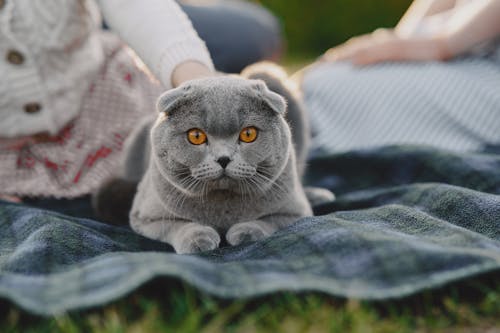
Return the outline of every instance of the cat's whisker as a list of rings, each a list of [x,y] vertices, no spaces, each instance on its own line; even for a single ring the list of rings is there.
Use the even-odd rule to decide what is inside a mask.
[[[241,195],[240,199],[243,204],[247,199],[246,196],[246,189],[244,187],[244,182],[239,181],[237,182],[238,186],[238,190]]]
[[[200,182],[199,180],[193,177],[191,177],[183,180],[183,185],[184,189],[188,192],[190,192],[198,186]],[[174,206],[174,210],[172,211],[178,211],[182,210],[182,208],[188,197],[187,195],[182,195],[184,196],[179,196],[175,199]]]
[[[264,167],[266,166],[259,166],[257,169],[257,173],[267,177],[271,179],[272,178],[274,178],[276,172],[272,166]]]
[[[265,191],[261,186],[255,179],[251,178],[247,178],[247,182],[248,186],[251,191],[252,194],[257,197],[265,194]]]
[[[242,203],[244,199],[245,201],[246,190],[244,180],[238,180],[237,185],[238,183],[238,190],[242,197]]]
[[[256,186],[258,190],[263,196],[267,196],[271,194],[273,193],[271,192],[269,187],[265,187],[263,184],[258,181],[256,181]]]
[[[251,185],[250,181],[248,179],[244,179],[246,180],[243,182],[245,188],[245,192],[249,195],[249,199],[250,198],[255,195],[254,189]]]
[[[176,169],[172,170],[172,175],[177,178],[181,179],[189,177],[191,177],[191,171],[187,168],[178,168],[180,169]]]
[[[201,197],[201,201],[203,205],[205,204],[205,200],[208,196],[208,186],[207,182],[204,182],[202,185]]]
[[[241,187],[241,192],[243,197],[243,195],[248,195],[249,199],[251,196],[249,195],[249,191],[246,184],[246,179],[240,179],[238,182],[238,183]]]
[[[268,192],[272,194],[276,194],[278,198],[288,193],[284,187],[280,184],[279,185],[278,181],[273,181],[268,177],[262,174],[257,173],[256,176],[256,181],[260,183],[261,182],[265,182],[268,187]],[[261,186],[263,186],[262,183]]]

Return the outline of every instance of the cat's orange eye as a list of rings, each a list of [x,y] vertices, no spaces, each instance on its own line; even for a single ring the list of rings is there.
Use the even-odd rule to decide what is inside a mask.
[[[240,141],[247,143],[250,143],[255,141],[257,137],[258,132],[257,128],[253,127],[245,127],[240,133],[239,137]]]
[[[191,129],[187,132],[187,137],[189,142],[194,145],[200,145],[206,142],[207,141],[207,137],[205,133],[202,130],[195,128]]]

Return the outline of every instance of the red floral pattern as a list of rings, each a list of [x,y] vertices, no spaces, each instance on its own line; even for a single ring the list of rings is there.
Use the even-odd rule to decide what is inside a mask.
[[[123,144],[128,134],[140,118],[155,111],[154,106],[157,98],[162,91],[161,87],[138,68],[125,47],[115,39],[104,35],[103,40],[107,55],[107,62],[99,75],[91,85],[84,98],[79,116],[64,128],[59,134],[54,136],[40,135],[16,139],[0,140],[0,194],[27,196],[75,197],[91,192],[117,169]]]

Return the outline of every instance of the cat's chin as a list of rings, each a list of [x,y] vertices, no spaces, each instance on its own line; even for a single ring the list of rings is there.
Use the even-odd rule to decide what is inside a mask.
[[[236,185],[236,181],[227,175],[224,174],[219,177],[211,182],[211,188],[214,190],[230,190],[234,189]]]

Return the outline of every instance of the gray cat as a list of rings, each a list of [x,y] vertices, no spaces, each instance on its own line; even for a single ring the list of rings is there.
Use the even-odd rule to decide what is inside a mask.
[[[194,80],[164,94],[157,103],[160,115],[153,124],[149,119],[138,127],[128,140],[124,178],[131,180],[142,178],[130,212],[130,225],[137,232],[145,236],[172,244],[177,253],[191,253],[215,249],[221,242],[222,234],[231,245],[262,239],[302,217],[313,215],[300,180],[304,167],[308,140],[307,125],[302,109],[298,103],[275,75],[264,74],[255,68],[246,72],[247,78],[227,76]],[[289,100],[289,116],[292,126],[298,128],[293,143],[290,128],[284,116],[287,110],[286,102],[282,95]],[[278,94],[267,88],[266,83],[275,90]]]

